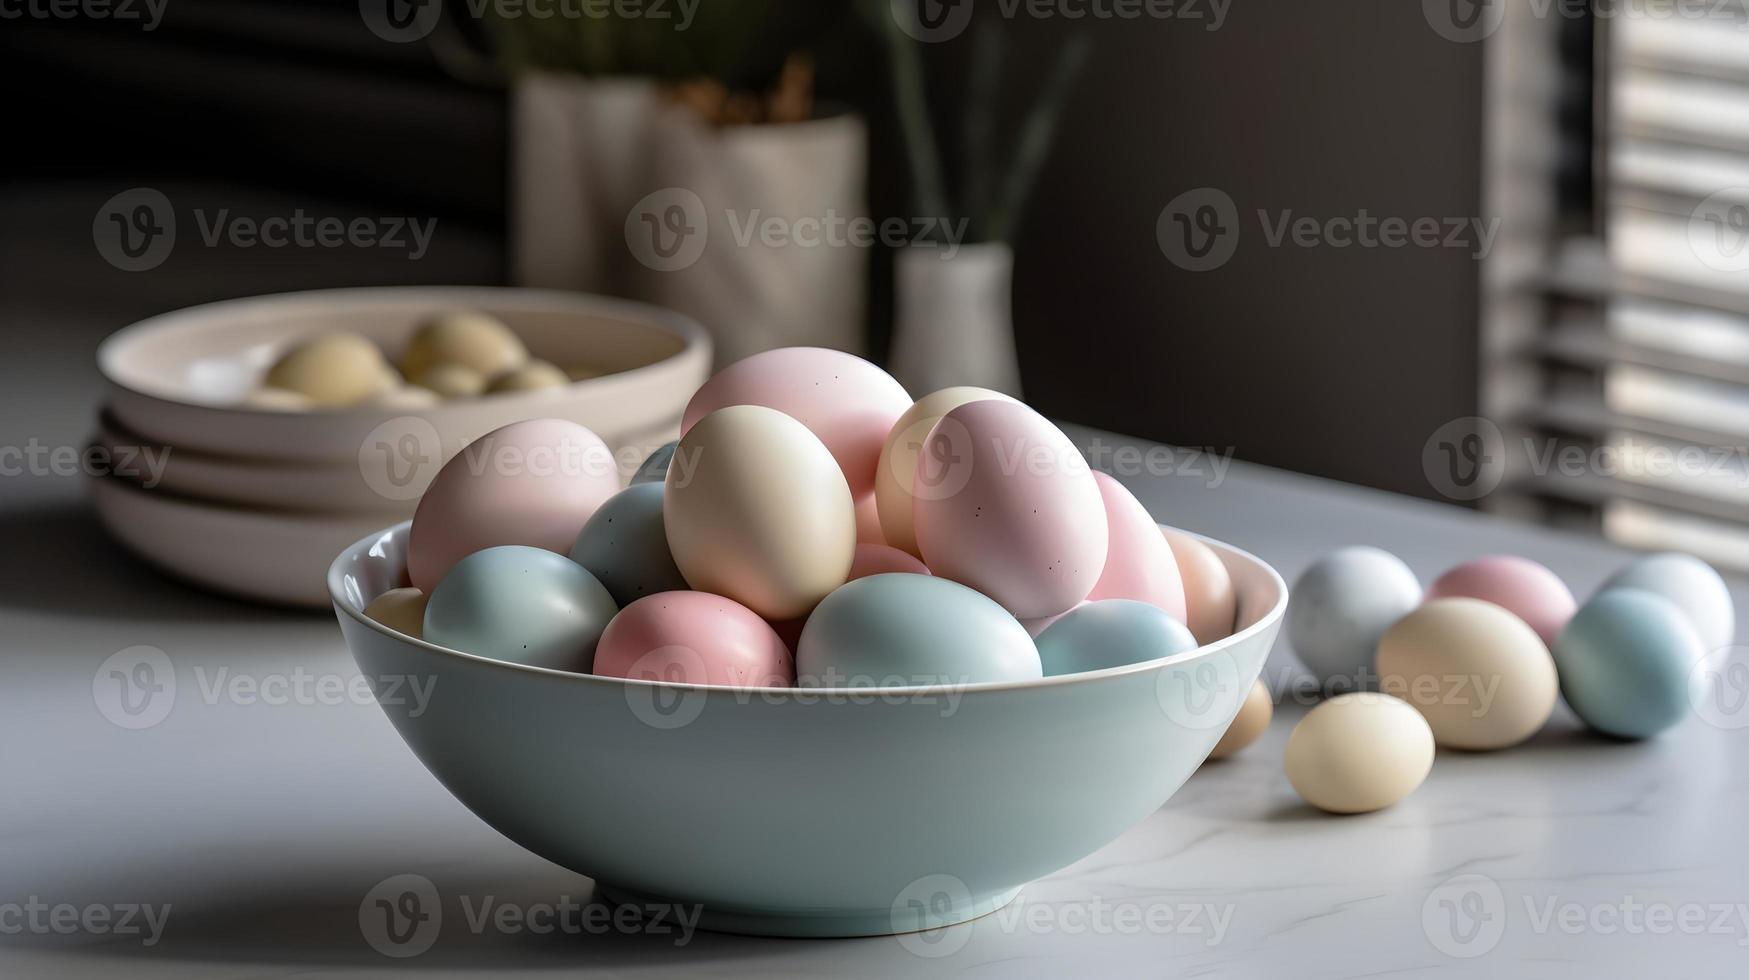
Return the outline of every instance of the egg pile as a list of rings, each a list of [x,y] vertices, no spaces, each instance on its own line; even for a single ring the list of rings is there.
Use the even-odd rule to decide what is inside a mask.
[[[523,421],[489,432],[444,465],[419,503],[408,538],[409,586],[380,596],[365,612],[388,627],[464,652],[531,666],[620,677],[735,686],[880,687],[1015,681],[1119,666],[1184,652],[1232,632],[1235,616],[1234,586],[1213,550],[1190,536],[1163,535],[1141,504],[1115,480],[1091,470],[1069,439],[1043,416],[1008,396],[975,387],[948,388],[915,400],[887,373],[855,355],[817,348],[785,348],[756,355],[725,368],[699,389],[684,412],[680,439],[655,453],[622,489],[608,448],[585,428],[557,418]]]
[[[1290,735],[1285,767],[1292,784],[1310,803],[1335,812],[1358,812],[1390,805],[1415,789],[1431,769],[1435,745],[1470,751],[1498,750],[1518,744],[1541,730],[1561,696],[1580,719],[1599,732],[1623,739],[1649,738],[1677,724],[1689,710],[1691,674],[1704,655],[1732,644],[1735,612],[1727,586],[1713,569],[1689,555],[1661,554],[1641,558],[1614,574],[1582,607],[1554,572],[1521,556],[1490,556],[1460,564],[1438,577],[1424,592],[1407,565],[1376,547],[1350,547],[1322,559],[1296,580],[1286,621],[1293,649],[1326,689],[1377,687],[1332,698],[1311,710]]]
[[[304,340],[280,354],[265,374],[261,385],[244,398],[245,405],[265,410],[292,411],[372,405],[407,408],[430,407],[444,400],[558,387],[595,374],[586,368],[568,373],[548,362],[532,358],[522,341],[501,321],[485,313],[453,310],[433,317],[417,326],[396,369],[371,339],[349,332],[328,333]]]

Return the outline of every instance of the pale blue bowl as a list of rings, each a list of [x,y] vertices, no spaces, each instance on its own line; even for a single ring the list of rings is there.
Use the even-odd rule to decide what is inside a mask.
[[[327,579],[342,630],[361,671],[370,678],[414,678],[433,687],[422,714],[406,703],[383,708],[420,760],[466,806],[507,837],[546,858],[593,879],[608,899],[702,906],[702,926],[722,931],[791,936],[845,936],[901,933],[961,922],[1001,908],[1026,884],[1093,853],[1161,806],[1202,763],[1231,721],[1267,657],[1287,605],[1287,586],[1271,567],[1242,551],[1210,541],[1237,585],[1237,632],[1187,654],[1111,669],[1024,682],[868,690],[743,690],[606,678],[496,662],[405,637],[362,616],[374,596],[405,583],[406,523],[348,547],[333,563]]]

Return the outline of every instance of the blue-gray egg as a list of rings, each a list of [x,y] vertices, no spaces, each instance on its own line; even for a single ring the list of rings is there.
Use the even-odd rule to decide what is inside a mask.
[[[1357,690],[1376,679],[1375,654],[1381,637],[1394,624],[1422,602],[1423,590],[1414,573],[1398,557],[1375,547],[1353,546],[1335,551],[1303,572],[1292,586],[1285,627],[1295,654],[1316,677],[1326,693]]]
[[[426,606],[423,635],[427,642],[484,657],[519,664],[583,673],[590,672],[597,641],[618,609],[607,589],[588,571],[569,558],[540,548],[509,544],[475,552],[458,561],[431,592]]]
[[[854,580],[829,593],[810,614],[797,645],[798,684],[803,687],[888,687],[961,684],[1036,679],[1042,676],[1038,653],[1024,627],[1008,611],[984,594],[948,579],[913,573],[887,573]]]
[[[1593,728],[1616,737],[1640,739],[1653,736],[1677,724],[1690,709],[1688,685],[1693,666],[1705,653],[1700,639],[1679,607],[1655,593],[1634,588],[1612,588],[1599,593],[1579,609],[1552,647],[1564,698],[1577,715]]]
[[[1037,648],[1045,677],[1099,670],[1152,660],[1194,650],[1199,644],[1186,626],[1151,604],[1125,599],[1090,601],[1061,616],[1037,637]]]
[[[1599,592],[1618,587],[1642,589],[1662,596],[1677,606],[1689,620],[1708,654],[1729,646],[1734,642],[1735,614],[1731,593],[1725,582],[1710,565],[1690,555],[1678,553],[1662,553],[1642,557],[1614,574],[1604,583]]]
[[[570,552],[570,558],[593,574],[621,608],[644,596],[661,592],[686,590],[690,588],[676,565],[669,548],[663,518],[664,485],[658,482],[630,485],[603,503],[584,525]]]
[[[652,482],[660,484],[665,480],[668,468],[678,446],[678,439],[663,445],[650,454],[640,465],[631,478],[630,485],[639,485]]]

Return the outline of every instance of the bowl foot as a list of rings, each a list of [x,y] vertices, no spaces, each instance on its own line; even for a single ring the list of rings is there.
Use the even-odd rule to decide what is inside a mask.
[[[848,910],[769,909],[707,904],[700,909],[697,925],[710,931],[745,935],[802,938],[836,938],[890,935],[936,929],[969,921],[1004,908],[1020,894],[1020,887],[973,897],[970,901],[928,908]],[[700,904],[656,896],[598,881],[595,894],[604,901],[616,905],[685,907]]]

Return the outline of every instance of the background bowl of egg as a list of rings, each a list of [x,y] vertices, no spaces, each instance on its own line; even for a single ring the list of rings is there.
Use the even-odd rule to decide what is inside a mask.
[[[111,459],[111,472],[94,480],[92,492],[100,517],[118,540],[179,578],[248,598],[310,607],[328,604],[322,576],[334,554],[366,532],[411,516],[420,494],[442,463],[480,435],[512,422],[539,417],[568,418],[600,434],[628,470],[677,433],[685,403],[710,370],[711,348],[703,329],[686,317],[642,304],[564,292],[502,288],[407,287],[327,290],[240,299],[182,310],[145,320],[110,336],[97,351],[107,391],[92,444]],[[547,387],[442,399],[385,397],[348,405],[280,407],[259,396],[264,379],[287,352],[327,334],[365,338],[364,353],[405,369],[409,339],[434,318],[474,312],[497,319],[526,347],[526,356],[562,370]],[[148,480],[140,459],[159,461]],[[324,364],[324,378],[346,373]]]
[[[359,540],[335,559],[326,581],[347,642],[367,679],[416,678],[432,690],[426,705],[382,705],[415,754],[462,803],[509,838],[556,863],[593,878],[606,898],[701,905],[704,925],[721,930],[792,937],[898,934],[963,921],[1006,905],[1024,884],[1088,856],[1162,805],[1210,753],[1253,687],[1288,604],[1286,585],[1267,564],[1212,540],[1204,551],[1222,563],[1232,581],[1237,621],[1191,652],[1128,665],[1022,682],[891,688],[735,688],[633,680],[518,665],[448,649],[393,631],[363,614],[374,597],[408,584],[406,523]]]

